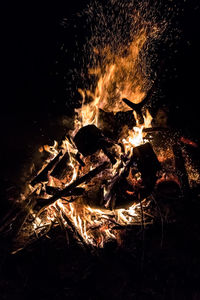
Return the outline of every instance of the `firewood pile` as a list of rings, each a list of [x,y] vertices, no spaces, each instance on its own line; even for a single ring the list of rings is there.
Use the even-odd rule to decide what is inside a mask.
[[[123,243],[124,232],[132,230],[144,230],[157,222],[176,222],[176,209],[177,203],[181,203],[189,196],[192,186],[199,181],[198,171],[193,169],[191,160],[188,161],[187,147],[197,148],[196,144],[188,139],[184,138],[178,133],[158,122],[152,127],[144,127],[144,116],[141,111],[137,119],[137,113],[132,114],[132,122],[136,122],[133,130],[133,143],[127,142],[127,136],[116,134],[112,139],[105,134],[106,131],[93,124],[83,126],[73,134],[68,133],[62,141],[51,146],[42,147],[49,155],[40,171],[36,170],[36,176],[32,174],[26,188],[28,192],[24,193],[5,217],[1,221],[0,234],[11,236],[13,254],[29,246],[42,237],[47,237],[54,228],[60,227],[65,233],[69,244],[69,234],[86,249],[92,250],[104,247],[106,243],[115,240],[119,246]],[[139,142],[137,145],[138,129],[140,130]],[[167,139],[171,142],[167,145],[162,141]],[[132,107],[129,100],[122,100]]]

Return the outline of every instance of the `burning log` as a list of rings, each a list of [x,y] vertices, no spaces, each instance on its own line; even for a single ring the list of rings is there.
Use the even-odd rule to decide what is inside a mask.
[[[146,144],[138,146],[133,149],[133,154],[122,173],[114,178],[109,187],[109,191],[106,195],[104,200],[106,201],[106,206],[111,208],[123,206],[123,207],[127,205],[127,200],[132,202],[137,200],[139,193],[142,199],[148,195],[153,189],[156,182],[156,173],[160,168],[160,164],[155,153],[154,152],[152,147],[150,143],[146,143]],[[140,172],[142,181],[132,180],[133,178],[130,179],[130,185],[127,181],[127,178],[130,173],[135,172],[135,173]],[[121,194],[122,186],[127,187],[129,186],[130,191],[128,191],[129,197]]]
[[[85,190],[84,188],[75,188],[67,194],[66,193],[65,197],[72,196],[77,196],[82,195]],[[46,189],[46,193],[50,195],[55,195],[62,190],[56,187],[47,186]],[[42,201],[46,199],[44,199],[44,198],[40,200]]]
[[[167,132],[171,130],[170,129],[166,127],[151,127],[147,128],[143,128],[143,132],[148,133],[155,132],[159,132],[159,131],[163,132]]]
[[[113,145],[113,142],[105,137],[101,131],[102,130],[98,129],[95,125],[88,125],[83,127],[82,127],[75,136],[74,138],[74,142],[76,146],[80,153],[84,156],[92,155],[93,154],[97,151],[101,149],[102,149],[106,156],[107,156],[113,165],[116,161],[115,157],[112,155],[108,149],[110,147]]]
[[[104,162],[104,163],[94,169],[83,176],[79,178],[62,190],[59,191],[49,199],[43,199],[42,198],[42,203],[38,203],[41,204],[43,206],[49,205],[53,203],[57,200],[68,195],[74,191],[75,188],[81,184],[89,181],[94,177],[104,170],[106,169],[106,168],[109,164],[108,162]],[[38,202],[40,202],[41,200],[38,199]]]
[[[125,98],[122,98],[122,101],[126,104],[132,109],[135,111],[136,111],[139,121],[140,124],[144,123],[144,121],[142,113],[142,108],[150,101],[155,90],[156,85],[155,82],[154,83],[149,91],[148,91],[146,96],[143,101],[137,104],[136,104]]]
[[[66,169],[67,163],[69,160],[69,156],[68,152],[66,152],[57,164],[51,173],[51,176],[55,177],[59,179],[62,178],[63,172]]]
[[[40,182],[45,181],[49,180],[48,179],[48,177],[47,177],[49,172],[53,170],[58,163],[60,159],[63,154],[63,153],[61,150],[54,159],[50,161],[50,162],[36,177],[32,180],[30,184],[33,186]]]
[[[141,173],[143,184],[145,185],[146,189],[150,190],[154,187],[156,179],[156,174],[158,170],[160,170],[161,167],[156,155],[150,143],[146,143],[144,144],[134,148],[133,151],[133,157],[135,157],[138,169]]]
[[[149,102],[150,102],[154,92],[155,92],[158,83],[158,79],[160,75],[164,65],[164,59],[162,59],[159,65],[159,67],[156,73],[156,77],[154,81],[152,86],[147,93],[145,99],[144,97],[143,101],[137,104],[136,104],[125,98],[124,98],[121,100],[125,103],[136,112],[139,119],[139,123],[142,124],[144,121],[142,113],[142,108]]]
[[[57,187],[47,186],[46,187],[46,193],[50,195],[54,195],[59,191],[61,190]]]

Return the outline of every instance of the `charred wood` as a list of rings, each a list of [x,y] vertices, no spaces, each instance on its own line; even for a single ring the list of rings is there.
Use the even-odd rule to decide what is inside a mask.
[[[48,186],[46,186],[46,193],[50,195],[55,195],[59,190],[60,192],[60,188],[56,187]]]
[[[42,203],[39,203],[44,206],[49,205],[53,203],[57,200],[63,197],[65,197],[69,195],[70,192],[71,194],[73,190],[78,186],[83,183],[85,183],[89,181],[94,177],[104,170],[106,169],[106,168],[109,164],[108,162],[104,162],[104,163],[94,169],[88,173],[83,176],[79,178],[62,190],[59,191],[49,199],[43,199]],[[41,199],[38,199],[38,202],[41,202]]]
[[[82,236],[81,235],[70,220],[66,215],[67,214],[63,214],[62,212],[62,216],[65,221],[66,221],[68,226],[75,237],[78,237],[76,238],[80,241],[82,248],[83,246],[85,250],[90,250],[90,249],[89,245],[86,244]]]
[[[89,125],[82,127],[77,133],[74,138],[74,141],[76,146],[80,153],[82,153],[83,156],[87,156],[93,154],[98,150],[100,149],[100,141],[102,137],[102,134],[100,130],[94,125]]]
[[[51,173],[51,176],[55,177],[59,179],[62,179],[63,172],[65,171],[67,164],[69,160],[69,156],[68,152],[66,152],[57,164]]]
[[[93,154],[99,150],[102,149],[105,155],[108,157],[113,165],[116,161],[114,155],[110,153],[109,149],[108,148],[112,146],[113,142],[104,136],[100,129],[98,128],[94,125],[89,125],[82,127],[77,133],[74,138],[74,142],[76,146],[80,153],[84,156],[88,156]]]
[[[82,195],[85,190],[84,188],[75,188],[67,194],[66,193],[65,197],[72,196],[72,195],[75,196]],[[46,186],[46,193],[50,195],[56,195],[60,190],[61,192],[61,189],[56,187],[48,186]],[[41,197],[41,200],[44,200],[44,198],[42,199]]]
[[[160,170],[161,167],[156,155],[150,143],[146,143],[144,144],[134,148],[133,151],[133,157],[136,157],[136,160],[138,169],[141,173],[142,178],[144,186],[147,188],[151,190],[152,188],[155,184],[157,171]]]
[[[142,199],[151,193],[154,187],[156,180],[156,173],[161,167],[156,155],[154,152],[152,147],[150,143],[146,143],[146,144],[133,148],[133,154],[130,160],[128,161],[126,166],[121,174],[116,176],[112,181],[109,187],[109,191],[106,195],[104,199],[106,203],[106,207],[113,209],[115,207],[120,207],[128,204],[127,201],[136,201],[139,193]],[[141,173],[142,183],[137,183],[128,184],[127,180],[130,170],[135,173],[139,172]],[[132,196],[125,195],[125,193],[121,193],[122,188],[124,191],[129,190]]]
[[[52,171],[58,163],[60,159],[63,154],[63,153],[61,150],[54,159],[50,161],[50,162],[36,177],[32,180],[30,184],[33,186],[40,182],[45,181],[49,180],[48,179],[48,173]]]

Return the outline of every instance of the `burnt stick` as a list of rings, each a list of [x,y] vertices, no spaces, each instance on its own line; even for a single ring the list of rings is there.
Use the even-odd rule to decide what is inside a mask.
[[[56,165],[52,172],[51,171],[51,176],[55,177],[59,179],[60,179],[60,177],[64,169],[66,169],[67,162],[69,161],[69,156],[68,152],[66,152],[59,161]]]
[[[122,98],[122,101],[125,103],[131,108],[139,114],[141,114],[141,110],[145,104],[146,105],[149,102],[152,96],[155,89],[155,81],[152,86],[149,91],[148,91],[146,96],[143,101],[139,102],[141,103],[136,104],[125,98]]]
[[[42,181],[46,181],[48,179],[47,176],[48,176],[48,172],[52,171],[52,170],[57,164],[59,162],[60,158],[63,154],[63,153],[61,150],[56,156],[55,158],[51,160],[49,164],[32,180],[30,184],[33,186],[38,183]]]
[[[48,205],[47,206],[53,203],[57,200],[65,196],[65,195],[69,195],[69,193],[82,183],[90,181],[91,179],[97,175],[106,168],[109,164],[108,162],[104,162],[104,163],[94,169],[83,176],[79,178],[73,182],[65,188],[57,193],[55,195],[48,199],[45,199],[43,204],[44,206]]]

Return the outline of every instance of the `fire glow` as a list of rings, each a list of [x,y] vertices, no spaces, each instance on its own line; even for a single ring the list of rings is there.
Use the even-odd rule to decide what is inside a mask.
[[[60,225],[62,229],[72,231],[75,237],[83,243],[96,247],[103,247],[109,240],[116,240],[119,245],[122,241],[124,229],[128,226],[144,226],[153,222],[153,217],[148,210],[151,186],[159,166],[153,167],[152,179],[147,179],[146,183],[148,192],[144,193],[142,176],[136,166],[135,157],[140,156],[137,152],[140,146],[145,146],[154,160],[152,164],[159,163],[154,156],[153,148],[146,138],[146,128],[151,129],[152,116],[147,109],[130,110],[136,124],[131,128],[124,126],[118,136],[111,139],[104,136],[100,111],[116,113],[130,111],[127,101],[131,100],[132,105],[137,105],[145,101],[155,82],[148,75],[147,57],[145,52],[152,40],[159,38],[164,29],[165,25],[159,27],[154,20],[147,22],[141,18],[139,11],[132,14],[134,29],[127,44],[119,44],[118,49],[112,50],[111,44],[103,47],[94,47],[92,52],[101,57],[96,66],[88,69],[89,75],[95,77],[95,84],[90,88],[78,89],[82,102],[81,108],[76,109],[76,116],[74,120],[74,127],[61,143],[55,142],[53,146],[46,145],[39,148],[40,153],[44,151],[49,153],[49,159],[45,161],[43,166],[29,185],[29,192],[36,195],[41,205],[40,210],[31,209],[30,213],[34,219],[31,225],[31,229],[37,236],[46,235],[51,227]],[[63,168],[61,178],[54,176],[54,170],[64,158],[68,162]],[[168,153],[159,151],[160,162],[165,161]],[[47,176],[43,176],[44,168],[48,168]],[[127,203],[122,203],[127,196],[129,200]],[[122,183],[123,179],[126,183]]]
[[[127,208],[114,209],[112,210],[104,208],[94,208],[84,203],[83,198],[79,196],[75,201],[70,203],[71,197],[59,199],[54,203],[46,208],[46,212],[42,209],[37,216],[35,215],[35,220],[33,224],[34,230],[38,232],[42,228],[53,222],[56,222],[58,211],[62,222],[67,229],[69,225],[66,220],[70,220],[76,229],[79,235],[84,241],[86,243],[99,247],[103,247],[104,243],[112,239],[116,239],[120,242],[119,228],[128,225],[137,225],[141,224],[141,204],[145,207],[149,203],[144,199],[142,202],[134,203]],[[145,122],[141,125],[139,125],[130,130],[127,138],[122,139],[125,151],[125,154],[131,155],[133,147],[138,146],[144,142],[144,134],[142,130],[146,125],[149,127],[151,121],[151,117],[147,110],[147,112],[144,118]],[[69,153],[69,160],[68,165],[71,169],[71,177],[67,176],[60,183],[64,188],[77,179],[77,177],[84,173],[86,167],[82,167],[80,171],[79,163],[74,159],[72,154],[77,151],[67,138],[63,142],[61,147],[64,153]],[[108,170],[110,180],[119,172],[120,156],[123,153],[118,153],[118,159],[113,166],[110,164]],[[56,156],[59,150],[56,142],[53,147],[49,147],[45,146],[45,150]],[[46,185],[56,187],[58,183],[53,177],[49,176],[49,180],[45,183]],[[102,152],[99,157],[103,161],[105,161],[105,156]],[[97,179],[101,182],[103,177],[99,174]],[[84,108],[88,111],[88,107],[84,105]],[[90,163],[90,168],[93,168],[91,161]],[[85,188],[85,184],[79,186]],[[106,192],[106,187],[104,190],[104,195]],[[37,188],[40,189],[40,183]],[[86,113],[81,110],[81,113]],[[116,148],[119,152],[119,147]],[[121,173],[123,167],[120,170]]]
[[[143,54],[142,62],[140,56],[148,39],[158,35],[158,29],[155,25],[144,23],[139,25],[135,33],[132,37],[127,46],[119,45],[118,52],[112,52],[109,45],[101,49],[94,48],[94,52],[104,58],[101,63],[94,68],[89,69],[89,75],[96,76],[97,80],[95,89],[86,90],[78,89],[82,99],[82,107],[76,110],[76,118],[74,124],[74,129],[64,141],[59,149],[57,142],[52,147],[44,146],[44,150],[50,152],[52,161],[61,150],[63,157],[67,152],[69,157],[66,176],[59,181],[49,174],[48,181],[43,182],[44,198],[48,199],[50,196],[45,192],[46,186],[62,188],[66,188],[78,178],[95,168],[97,164],[92,162],[90,156],[82,158],[85,166],[81,166],[75,157],[78,151],[73,140],[79,130],[89,125],[94,125],[101,128],[99,121],[99,109],[109,112],[128,111],[129,107],[120,99],[125,98],[132,99],[136,104],[141,102],[146,95],[146,91],[150,88],[152,84],[143,73],[141,66],[145,64],[145,58]],[[125,208],[116,208],[114,203],[110,203],[109,193],[112,188],[112,183],[119,174],[123,172],[126,166],[126,161],[130,160],[134,147],[141,145],[145,142],[145,135],[143,129],[151,126],[152,117],[147,109],[143,114],[143,122],[139,121],[137,114],[134,110],[133,112],[136,122],[134,128],[128,129],[125,135],[121,135],[118,141],[122,146],[115,142],[111,150],[115,153],[115,162],[111,163],[103,151],[99,149],[95,154],[98,160],[98,165],[104,162],[108,162],[108,167],[97,175],[98,186],[84,183],[78,186],[87,191],[91,189],[98,194],[98,190],[102,191],[101,198],[97,200],[102,205],[96,205],[96,200],[94,200],[94,205],[89,205],[85,199],[88,196],[75,196],[63,197],[47,207],[43,208],[35,217],[33,225],[35,231],[40,231],[44,226],[56,221],[59,213],[61,223],[67,228],[72,223],[79,236],[85,243],[99,247],[103,247],[104,243],[112,239],[116,239],[120,241],[119,227],[136,224],[141,224],[141,206],[147,206],[149,202],[144,199],[135,203],[134,201]],[[140,176],[139,174],[130,180],[139,182]],[[106,177],[108,185],[102,183]],[[39,183],[37,188],[41,191],[41,184]],[[124,193],[130,194],[134,192],[124,191]],[[134,17],[139,19],[139,13]]]

